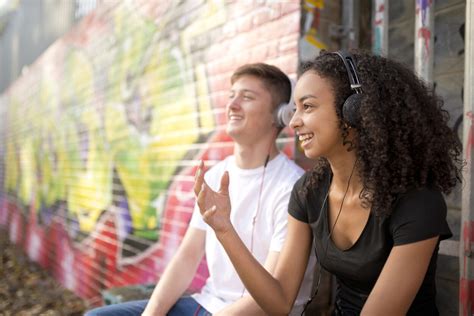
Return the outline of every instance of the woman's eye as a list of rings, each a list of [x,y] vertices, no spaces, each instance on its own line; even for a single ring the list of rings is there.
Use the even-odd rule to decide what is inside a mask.
[[[247,101],[252,100],[251,96],[245,96],[244,94],[243,99]]]
[[[303,104],[303,108],[304,110],[308,110],[312,108],[313,106],[309,104]]]

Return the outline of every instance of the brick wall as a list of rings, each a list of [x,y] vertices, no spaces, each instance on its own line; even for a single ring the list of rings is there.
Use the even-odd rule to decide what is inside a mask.
[[[8,228],[11,240],[23,247],[30,257],[52,272],[61,283],[94,304],[100,303],[100,290],[121,285],[155,282],[174,253],[186,229],[193,208],[194,198],[192,193],[193,175],[198,160],[204,159],[210,166],[232,152],[232,142],[224,132],[224,109],[228,96],[230,74],[238,66],[249,62],[264,61],[278,66],[294,78],[298,60],[297,48],[300,29],[300,2],[296,0],[283,2],[271,1],[142,1],[103,1],[71,31],[53,44],[1,97],[1,153],[0,226]],[[284,130],[278,144],[288,155],[293,156],[293,139],[290,130]],[[202,263],[190,288],[199,289],[207,276],[206,266]]]

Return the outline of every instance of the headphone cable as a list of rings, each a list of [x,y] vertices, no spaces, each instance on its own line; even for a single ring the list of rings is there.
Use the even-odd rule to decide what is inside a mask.
[[[268,148],[268,152],[264,162],[262,174],[259,188],[259,192],[257,202],[257,208],[255,214],[252,219],[252,229],[250,245],[250,249],[249,249],[252,255],[253,255],[254,236],[255,228],[256,221],[260,211],[261,201],[261,197],[263,189],[265,175],[267,166],[270,160],[270,155],[273,142],[272,144],[271,142]],[[241,296],[242,298],[244,294],[246,289],[244,285]]]
[[[325,250],[321,259],[322,260],[317,260],[319,268],[318,273],[318,278],[315,291],[313,295],[308,300],[305,304],[302,313],[301,311],[301,316],[303,316],[306,310],[310,304],[314,299],[318,293],[321,280],[321,273],[322,267],[321,263],[323,259],[326,259],[327,252],[330,238],[332,234],[340,216],[346,196],[348,192],[349,187],[357,162],[357,158],[353,166],[352,170],[347,183],[346,189],[343,196],[339,210],[334,223],[332,226],[326,239],[326,245]],[[321,207],[320,214],[321,214],[323,208],[327,201],[329,195],[330,183],[325,198]]]

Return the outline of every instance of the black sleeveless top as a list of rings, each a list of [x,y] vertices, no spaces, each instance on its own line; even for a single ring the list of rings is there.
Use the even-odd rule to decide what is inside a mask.
[[[358,315],[376,282],[393,246],[401,245],[415,242],[438,236],[440,240],[450,238],[452,234],[446,221],[447,207],[441,192],[425,188],[408,191],[399,197],[390,216],[377,216],[371,213],[367,223],[360,236],[353,246],[345,250],[340,250],[334,244],[329,236],[328,219],[328,203],[324,201],[330,185],[330,173],[321,178],[315,190],[310,190],[306,195],[303,191],[303,187],[307,185],[311,173],[307,172],[295,183],[289,203],[289,212],[293,217],[310,225],[313,233],[313,244],[317,257],[321,262],[322,267],[334,275],[337,281],[336,304],[336,315]],[[439,315],[435,303],[436,290],[435,281],[436,265],[438,250],[438,245],[432,256],[427,272],[418,292],[409,310],[407,315]]]

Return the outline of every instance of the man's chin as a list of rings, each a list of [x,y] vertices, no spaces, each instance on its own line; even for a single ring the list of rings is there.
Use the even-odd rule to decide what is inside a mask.
[[[242,128],[231,127],[227,127],[226,130],[227,134],[231,137],[233,138],[238,137],[241,133],[242,135]]]

